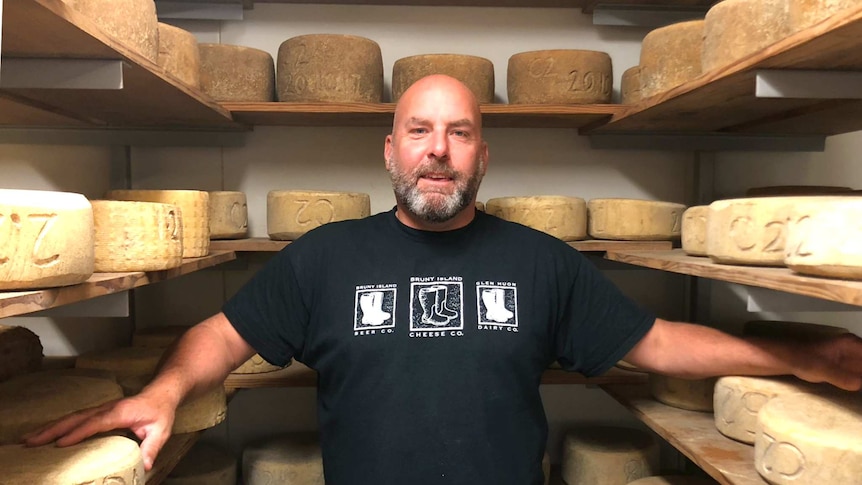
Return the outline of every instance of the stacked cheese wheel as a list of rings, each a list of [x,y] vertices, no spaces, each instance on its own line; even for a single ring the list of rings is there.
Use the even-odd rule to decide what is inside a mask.
[[[200,394],[189,398],[182,402],[176,410],[173,426],[171,430],[172,434],[182,434],[211,428],[224,421],[227,411],[226,393],[222,384],[204,391]],[[124,395],[128,397],[138,394],[151,380],[151,376],[147,375],[122,376],[118,381],[123,390]]]
[[[158,26],[159,40],[158,63],[166,71],[194,89],[200,89],[200,74],[201,66],[200,53],[197,40],[192,33],[174,26],[159,22]]]
[[[564,442],[562,468],[563,480],[569,484],[612,485],[628,483],[637,479],[653,475],[658,469],[659,450],[657,442],[646,432],[634,429],[600,426],[575,429],[566,436]]]
[[[674,88],[697,77],[701,74],[701,60],[704,26],[704,20],[695,20],[671,25],[651,31],[643,40],[640,58],[640,77],[642,89],[641,97],[647,98]]]
[[[209,213],[210,239],[234,239],[247,237],[248,232],[248,212],[246,195],[242,192],[236,191],[210,191],[209,196]]]
[[[403,58],[396,61],[393,67],[392,80],[392,101],[397,102],[405,91],[416,81],[426,76],[434,74],[444,74],[455,78],[462,82],[473,92],[479,103],[492,103],[494,100],[495,84],[493,63],[489,60],[481,57],[457,54],[427,54]]]
[[[267,229],[270,238],[274,240],[293,240],[309,231],[326,223],[367,217],[370,213],[370,198],[368,194],[359,193],[292,190],[293,191],[269,191],[267,199]]]
[[[586,203],[582,198],[561,196],[533,196],[531,197],[505,197],[491,199],[487,201],[485,209],[487,213],[510,221],[516,222],[549,234],[565,241],[572,241],[585,239],[587,234],[587,212]]]
[[[686,254],[694,256],[707,256],[707,222],[709,211],[709,206],[699,206],[689,207],[683,214],[681,235],[682,241],[682,249]]]
[[[248,47],[224,44],[201,43],[199,47],[201,62],[200,82],[201,90],[219,102],[269,102],[275,100],[275,65],[272,56],[264,51]]]
[[[324,485],[322,454],[316,435],[301,433],[274,437],[249,446],[244,449],[242,459],[242,477],[245,485],[267,485],[273,483],[300,483],[304,485]]]
[[[43,349],[40,338],[34,333],[25,327],[0,325],[0,382],[15,376],[39,370],[42,364]]]
[[[657,400],[670,406],[688,410],[708,412],[713,412],[713,394],[716,378],[696,379],[683,379],[657,374],[649,374],[650,394]]]
[[[599,239],[626,240],[672,240],[680,237],[682,215],[686,208],[683,204],[633,199],[591,199],[588,204],[589,234],[593,237]]]
[[[159,52],[159,30],[155,4],[154,0],[63,0],[94,22],[112,41],[118,41],[139,55],[154,63],[158,62]]]
[[[611,101],[613,82],[611,58],[607,53],[594,51],[557,49],[517,53],[509,58],[507,73],[508,100],[510,104],[584,104],[607,103]]]
[[[182,265],[183,249],[183,218],[180,210],[176,205],[147,202],[104,200],[92,201],[95,230],[95,271],[103,272],[159,271],[176,267]]]
[[[783,256],[784,263],[795,272],[808,275],[850,279],[862,279],[862,245],[858,244],[862,236],[862,228],[859,223],[862,212],[862,198],[854,197],[847,197],[838,199],[808,200],[794,205],[789,212],[790,223],[787,233],[787,243]]]

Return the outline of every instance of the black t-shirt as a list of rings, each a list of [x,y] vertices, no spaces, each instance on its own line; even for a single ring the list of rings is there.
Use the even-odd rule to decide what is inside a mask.
[[[332,223],[310,232],[278,253],[254,278],[223,306],[224,313],[243,338],[269,362],[283,366],[293,357],[319,372],[318,407],[327,485],[364,484],[386,485],[465,484],[521,485],[542,483],[541,461],[547,437],[547,423],[539,392],[541,374],[556,359],[564,368],[591,376],[603,373],[626,354],[652,326],[655,318],[630,301],[575,249],[549,235],[478,212],[469,226],[449,232],[418,231],[400,224],[394,210],[361,220]]]

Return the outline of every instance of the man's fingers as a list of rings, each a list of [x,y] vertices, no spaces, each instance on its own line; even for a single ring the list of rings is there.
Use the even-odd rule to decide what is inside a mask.
[[[131,424],[121,420],[115,408],[107,411],[100,410],[93,415],[88,419],[80,423],[75,427],[57,439],[57,446],[63,447],[73,445],[95,434],[109,431],[120,428],[126,428]]]
[[[59,420],[40,429],[24,435],[22,439],[27,446],[40,446],[49,443],[66,434],[94,415],[101,411],[99,407],[84,410],[68,416]]]
[[[146,431],[145,436],[140,436],[144,433],[137,433],[139,438],[143,439],[140,445],[140,449],[142,454],[146,472],[150,471],[153,465],[155,459],[159,452],[166,442],[170,435],[170,433],[165,430],[151,428]]]

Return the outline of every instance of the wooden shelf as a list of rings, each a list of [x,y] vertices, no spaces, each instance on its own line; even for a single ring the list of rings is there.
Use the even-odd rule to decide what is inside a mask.
[[[662,404],[650,397],[647,386],[601,385],[603,389],[649,427],[696,464],[714,479],[723,485],[767,485],[754,468],[754,448],[721,435],[715,427],[713,414],[679,409]]]
[[[173,469],[179,462],[189,451],[203,433],[203,431],[198,431],[189,433],[174,435],[170,437],[158,455],[151,470],[146,473],[145,481],[146,485],[159,485],[164,481]]]
[[[862,130],[862,100],[770,99],[755,97],[755,74],[758,69],[862,70],[862,5],[821,22],[719,70],[712,71],[669,91],[649,98],[629,107],[605,125],[596,128],[596,133],[617,132],[728,132],[752,134],[784,134],[831,135]]]
[[[76,285],[36,290],[0,292],[0,318],[25,314],[132,289],[174,278],[236,259],[236,254],[231,251],[220,251],[214,250],[206,257],[184,259],[181,266],[164,271],[119,273],[94,273],[86,282]]]
[[[862,305],[862,281],[852,281],[805,276],[799,275],[786,268],[775,268],[717,264],[707,258],[687,256],[681,249],[667,251],[608,251],[605,257],[611,260],[654,269],[759,287],[855,305]]]

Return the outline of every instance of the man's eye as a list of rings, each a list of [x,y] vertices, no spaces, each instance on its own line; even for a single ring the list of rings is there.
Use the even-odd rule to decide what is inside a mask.
[[[457,131],[453,131],[453,135],[459,137],[467,137],[468,135],[469,134],[465,131],[459,130],[455,130]]]

